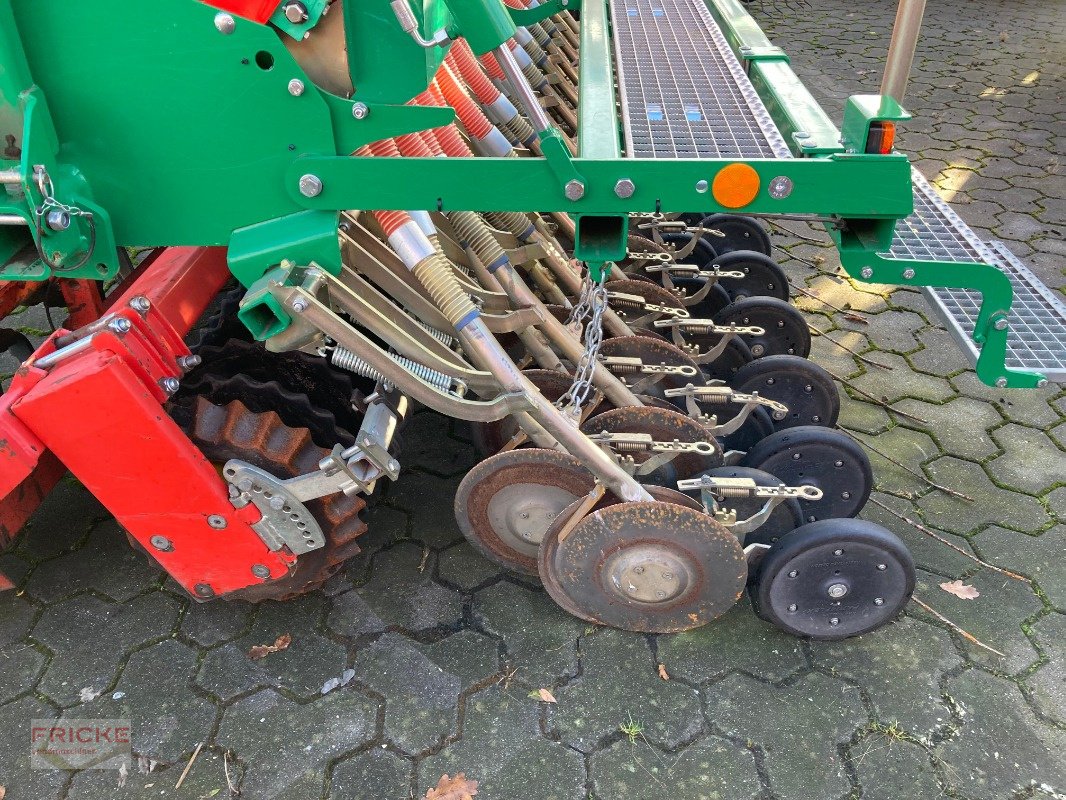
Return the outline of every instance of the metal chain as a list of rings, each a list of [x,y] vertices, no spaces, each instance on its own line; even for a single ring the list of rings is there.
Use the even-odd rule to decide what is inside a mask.
[[[580,419],[583,406],[587,401],[592,389],[592,380],[603,338],[602,318],[607,306],[606,269],[595,282],[586,274],[580,299],[571,318],[577,317],[577,309],[585,308],[580,319],[590,314],[590,318],[584,329],[584,350],[575,370],[574,380],[571,386],[556,404],[565,411],[575,421]]]
[[[67,272],[81,268],[90,261],[95,250],[96,242],[96,228],[93,213],[75,206],[65,204],[54,198],[54,188],[51,178],[43,168],[34,168],[34,179],[42,198],[41,204],[34,209],[34,226],[36,230],[36,249],[41,260],[55,272]],[[73,218],[80,217],[85,218],[89,231],[89,240],[87,250],[83,258],[73,265],[62,266],[54,262],[45,252],[44,241],[43,224],[51,211],[59,211]]]

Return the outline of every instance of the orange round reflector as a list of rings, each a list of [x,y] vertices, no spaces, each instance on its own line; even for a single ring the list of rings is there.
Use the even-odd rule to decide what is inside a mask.
[[[727,208],[740,208],[749,204],[756,198],[760,185],[760,178],[756,170],[748,164],[740,163],[735,163],[723,167],[715,176],[712,186],[712,193],[715,200],[721,205]]]

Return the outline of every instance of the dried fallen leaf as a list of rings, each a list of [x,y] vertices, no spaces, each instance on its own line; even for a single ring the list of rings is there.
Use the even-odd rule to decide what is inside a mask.
[[[0,786],[0,800],[4,800],[4,798],[6,795],[6,789],[4,786]]]
[[[671,679],[666,669],[665,664],[659,662],[658,667],[658,675],[662,680],[667,681]]]
[[[452,778],[446,773],[440,778],[436,787],[428,790],[423,800],[472,800],[477,793],[477,787],[478,781],[466,779],[465,773],[459,772]]]
[[[869,322],[866,318],[856,314],[850,313],[845,313],[843,316],[845,320],[862,324],[869,324]]]
[[[128,771],[127,764],[123,761],[118,771],[118,782],[117,784],[118,788],[123,788],[126,784],[128,776]]]
[[[1006,32],[1002,32],[999,37],[1001,42],[1007,42],[1009,38],[1009,34]]]
[[[555,704],[557,702],[555,697],[553,695],[549,690],[544,688],[540,688],[537,692],[538,697],[542,702]]]
[[[271,645],[258,645],[251,647],[248,653],[248,657],[253,660],[263,659],[266,655],[287,649],[291,643],[291,636],[288,634],[282,634],[276,638],[275,642]]]
[[[965,584],[961,580],[939,583],[940,588],[946,592],[962,599],[970,600],[979,597],[980,593],[974,586]]]

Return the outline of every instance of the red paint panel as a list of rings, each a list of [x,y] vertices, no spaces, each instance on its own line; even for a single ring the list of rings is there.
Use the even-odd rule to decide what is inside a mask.
[[[270,17],[279,4],[278,0],[210,0],[205,3],[210,6],[233,14],[240,17],[261,23],[265,23]]]

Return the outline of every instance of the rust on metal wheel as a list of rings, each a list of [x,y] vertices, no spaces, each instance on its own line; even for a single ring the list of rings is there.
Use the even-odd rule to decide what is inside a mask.
[[[747,577],[747,562],[739,542],[723,525],[700,511],[666,502],[617,503],[594,511],[574,525],[564,515],[546,533],[539,552],[538,565],[544,587],[561,607],[588,621],[637,632],[674,633],[702,626],[728,611],[741,596]]]
[[[564,509],[591,491],[594,486],[594,478],[577,458],[557,451],[535,448],[527,448],[497,454],[478,464],[464,478],[457,491],[454,503],[455,517],[464,535],[487,558],[513,571],[528,575],[537,575],[537,552],[544,533]]]
[[[499,452],[520,429],[513,417],[508,416],[500,420],[486,423],[471,423],[471,427],[473,442],[480,453],[486,456]],[[572,378],[561,372],[545,369],[527,369],[522,372],[549,402],[555,402],[569,390],[573,382]]]
[[[600,433],[630,433],[649,434],[654,441],[690,443],[707,442],[712,446],[709,452],[682,452],[666,464],[670,475],[663,478],[681,479],[722,464],[722,451],[719,444],[701,424],[679,411],[646,406],[613,409],[597,414],[586,421],[582,426],[582,431],[590,436]],[[650,451],[637,450],[625,454],[633,457],[635,463],[640,465],[657,454]],[[656,472],[665,472],[662,468]],[[645,476],[637,479],[649,479]]]
[[[602,358],[639,358],[643,365],[653,367],[678,367],[684,369],[679,373],[665,375],[657,379],[639,371],[629,371],[626,367],[613,366],[608,368],[637,392],[663,398],[664,389],[685,387],[688,383],[698,387],[706,384],[706,376],[690,355],[668,341],[640,335],[617,337],[604,340],[599,353]]]
[[[685,306],[676,294],[656,283],[645,280],[632,278],[607,282],[607,291],[612,294],[620,294],[635,295],[641,297],[643,302],[681,311],[685,311]],[[639,307],[632,307],[628,303],[613,299],[609,302],[612,308],[628,325],[645,317],[651,312]],[[689,316],[687,312],[683,316]]]
[[[240,459],[284,479],[317,470],[319,462],[330,452],[314,444],[307,428],[288,427],[274,411],[254,413],[237,399],[219,407],[200,396],[195,402],[195,414],[185,433],[213,464],[220,465],[231,459]],[[256,602],[269,599],[286,599],[318,588],[361,550],[357,540],[368,528],[361,516],[367,505],[362,497],[337,493],[305,503],[327,536],[323,547],[300,555],[286,577],[249,587],[228,595],[226,599],[241,599]]]

